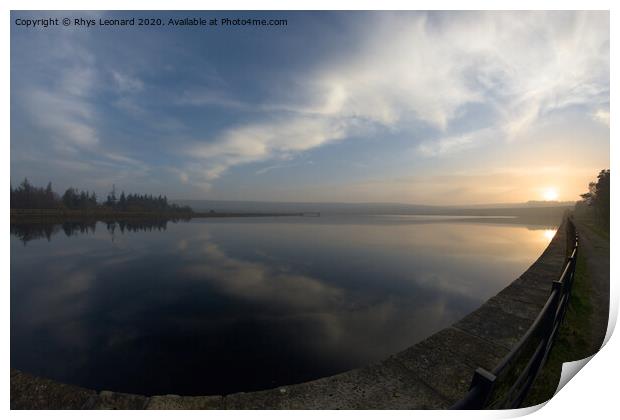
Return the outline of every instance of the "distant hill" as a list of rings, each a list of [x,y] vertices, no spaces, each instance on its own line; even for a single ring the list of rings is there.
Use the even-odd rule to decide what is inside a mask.
[[[466,205],[447,206],[445,207],[454,208],[470,209],[481,208],[489,209],[496,208],[530,208],[534,207],[538,208],[543,207],[572,207],[575,205],[575,201],[536,201],[532,200],[524,203],[490,203],[486,204]]]
[[[529,209],[540,209],[545,208],[566,209],[574,206],[574,202],[556,202],[530,201],[525,203],[482,204],[478,205],[446,206],[440,206],[394,203],[353,203],[319,202],[315,203],[303,202],[234,201],[210,200],[174,200],[174,202],[183,205],[188,205],[195,211],[238,212],[317,212],[329,214],[366,214],[433,215],[509,215],[526,214]]]
[[[190,206],[195,212],[240,213],[304,213],[319,212],[321,216],[338,215],[342,216],[383,215],[420,215],[459,216],[489,218],[494,218],[495,222],[555,226],[560,222],[563,214],[567,209],[575,207],[573,202],[537,202],[467,206],[436,206],[395,203],[324,203],[285,202],[235,201],[203,200],[175,200],[176,204]]]

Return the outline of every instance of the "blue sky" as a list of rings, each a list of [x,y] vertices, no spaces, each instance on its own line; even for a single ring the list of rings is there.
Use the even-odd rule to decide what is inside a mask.
[[[556,190],[560,199],[575,200],[602,167],[609,167],[609,16],[607,12],[263,12],[124,12],[120,13],[12,12],[12,18],[66,17],[181,17],[185,16],[287,18],[287,27],[274,27],[46,28],[11,27],[11,180],[14,185],[26,176],[39,185],[51,180],[58,191],[71,186],[93,190],[103,197],[115,183],[117,190],[166,194],[171,198],[306,201],[399,202],[441,204],[513,202],[542,199],[547,190]]]

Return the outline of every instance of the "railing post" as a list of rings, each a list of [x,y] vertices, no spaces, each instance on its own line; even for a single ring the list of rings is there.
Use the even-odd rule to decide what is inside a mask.
[[[483,409],[488,400],[496,380],[497,379],[495,375],[483,368],[480,367],[475,370],[470,388],[471,389],[477,388],[480,390],[475,399],[471,401],[470,409]]]

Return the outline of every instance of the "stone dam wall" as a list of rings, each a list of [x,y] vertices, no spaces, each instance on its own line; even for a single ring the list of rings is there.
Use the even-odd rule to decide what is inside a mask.
[[[550,294],[552,282],[559,278],[566,257],[567,243],[566,221],[564,221],[545,251],[522,275],[476,310],[451,326],[404,350],[382,361],[336,375],[298,384],[261,391],[231,394],[223,396],[181,396],[175,395],[145,396],[106,391],[99,392],[38,377],[11,368],[11,409],[447,409],[467,393],[475,369],[480,367],[491,371],[519,340],[533,322]]]

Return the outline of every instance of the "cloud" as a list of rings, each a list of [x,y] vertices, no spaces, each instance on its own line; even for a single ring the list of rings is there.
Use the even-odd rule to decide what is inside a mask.
[[[202,264],[193,264],[186,267],[183,272],[190,276],[209,282],[223,293],[248,300],[266,303],[272,306],[284,306],[293,307],[299,310],[317,310],[324,311],[326,306],[334,305],[342,299],[343,291],[311,277],[291,272],[285,268],[237,259],[227,255],[215,244],[208,242],[203,246],[203,258],[206,262]]]
[[[610,115],[609,110],[603,109],[597,109],[593,114],[592,112],[592,116],[594,120],[602,123],[609,127],[610,125]]]
[[[118,89],[122,92],[134,92],[141,91],[144,87],[144,83],[139,79],[135,77],[122,73],[117,70],[112,70],[112,75]]]
[[[275,170],[287,168],[298,167],[302,165],[311,165],[315,164],[311,161],[305,161],[307,162],[299,163],[287,163],[271,165],[259,169],[254,173],[257,175],[262,175]]]
[[[452,46],[451,37],[434,30],[426,15],[415,15],[405,20],[394,16],[386,18],[372,31],[361,35],[363,46],[356,56],[346,58],[333,64],[319,74],[319,83],[327,93],[324,103],[326,111],[343,116],[357,116],[388,126],[397,124],[410,114],[419,120],[445,131],[449,122],[456,114],[459,107],[467,103],[482,101],[482,95],[468,84],[466,71],[470,61],[463,59],[468,51],[460,51]]]
[[[185,91],[175,102],[180,105],[205,106],[211,106],[224,107],[239,110],[250,110],[253,108],[251,104],[246,103],[242,101],[231,98],[230,95],[225,92],[202,88],[204,89]]]
[[[186,150],[186,154],[199,163],[193,166],[203,167],[202,178],[207,183],[221,176],[229,167],[240,164],[276,158],[285,158],[292,153],[308,150],[322,145],[328,142],[343,138],[347,130],[347,122],[307,116],[262,123],[251,124],[233,128],[223,133],[213,141],[193,144]]]
[[[33,123],[45,131],[58,149],[68,151],[76,148],[91,148],[99,143],[99,138],[96,130],[93,126],[93,121],[95,117],[93,107],[81,97],[69,94],[34,88],[29,90],[25,96],[25,106],[32,117]]]
[[[38,170],[48,180],[64,179],[66,186],[75,184],[75,180],[79,179],[80,187],[90,188],[105,184],[106,189],[115,182],[121,184],[127,182],[121,178],[137,179],[145,175],[149,169],[146,163],[131,156],[125,148],[112,145],[108,132],[110,122],[102,106],[105,94],[129,95],[141,90],[144,86],[138,79],[109,68],[105,63],[104,57],[96,53],[89,35],[82,34],[77,38],[73,32],[51,32],[44,39],[18,37],[11,46],[18,52],[12,61],[12,95],[11,102],[15,115],[27,122],[12,132],[12,161],[28,165],[20,170],[27,176],[36,175]],[[40,62],[32,63],[33,57]],[[110,84],[110,73],[114,82]],[[87,182],[91,185],[80,185]]]
[[[548,113],[574,105],[596,106],[607,101],[609,93],[609,34],[606,13],[575,13],[509,12],[463,13],[389,17],[366,38],[364,47],[357,57],[348,57],[320,76],[328,92],[326,103],[339,103],[334,112],[342,116],[357,115],[388,126],[402,126],[410,121],[409,114],[445,133],[468,105],[480,103],[489,105],[499,113],[499,119],[491,125],[502,131],[501,138],[514,139]],[[458,136],[462,140],[466,137],[460,132]],[[336,102],[331,97],[341,98]]]
[[[420,125],[430,127],[431,136],[412,139],[422,157],[439,156],[481,146],[490,141],[517,141],[547,115],[573,106],[598,107],[609,99],[608,14],[596,12],[559,13],[531,12],[496,12],[482,13],[462,12],[456,13],[383,14],[372,16],[373,30],[369,32],[366,26],[353,34],[359,46],[325,62],[299,77],[293,101],[279,100],[253,105],[219,94],[200,92],[185,103],[217,105],[263,112],[265,121],[231,127],[215,139],[208,139],[187,149],[188,154],[205,162],[204,178],[209,182],[221,176],[229,167],[256,161],[279,159],[290,154],[311,149],[355,135],[360,122],[391,131],[407,132]],[[464,130],[453,127],[454,122],[467,117],[468,107],[477,104],[486,106],[498,116],[492,121]],[[284,113],[285,117],[274,120],[273,114]]]
[[[493,140],[498,134],[497,130],[486,128],[460,135],[441,138],[438,140],[427,141],[419,144],[416,150],[421,155],[427,157],[435,157],[458,152],[478,147],[482,144]]]

